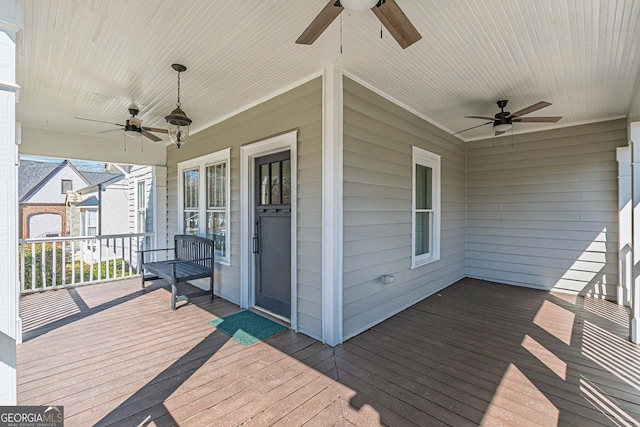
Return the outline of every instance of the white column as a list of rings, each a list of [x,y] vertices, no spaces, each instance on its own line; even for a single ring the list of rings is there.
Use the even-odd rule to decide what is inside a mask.
[[[16,128],[15,108],[17,87],[15,75],[16,65],[16,35],[21,25],[21,13],[18,0],[0,0],[0,184],[0,239],[0,405],[15,405],[17,400],[16,395],[16,344],[19,336],[18,329],[18,297],[17,253],[18,235],[17,161]]]
[[[323,77],[323,137],[322,184],[323,191],[322,200],[322,306],[323,342],[333,346],[342,342],[343,338],[343,200],[343,91],[342,69],[336,67],[331,67],[324,70]]]
[[[630,123],[631,132],[630,133],[632,156],[632,202],[633,210],[632,214],[633,228],[632,244],[633,260],[633,275],[631,295],[630,340],[635,343],[640,343],[640,236],[640,121]]]
[[[631,243],[632,235],[632,211],[631,207],[632,199],[631,170],[631,147],[617,147],[618,174],[619,230],[618,242],[619,256],[619,275],[617,291],[617,303],[620,305],[629,305],[631,300],[632,263],[632,247]]]

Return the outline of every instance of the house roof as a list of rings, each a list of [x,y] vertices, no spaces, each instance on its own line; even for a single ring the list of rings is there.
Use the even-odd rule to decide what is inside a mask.
[[[165,128],[164,116],[176,107],[177,74],[170,66],[175,61],[188,67],[181,77],[181,107],[193,121],[192,134],[321,73],[324,68],[334,66],[451,133],[482,123],[464,116],[492,116],[498,112],[496,101],[508,98],[511,112],[544,100],[554,105],[530,115],[564,116],[558,124],[516,124],[514,134],[627,116],[632,111],[640,111],[640,1],[591,2],[587,1],[501,1],[395,0],[423,37],[408,49],[401,49],[372,12],[343,12],[311,46],[294,44],[297,38],[327,4],[327,0],[229,1],[223,0],[168,2],[161,0],[114,0],[107,2],[82,2],[62,0],[54,2],[24,2],[24,29],[19,40],[17,82],[22,88],[16,114],[23,126],[57,130],[92,136],[128,119],[127,107],[137,102],[144,125]],[[456,135],[464,140],[491,135],[486,127]],[[106,124],[77,120],[73,116],[102,120]],[[123,138],[119,132],[106,134],[113,138]]]
[[[72,168],[82,177],[89,187],[102,183],[109,182],[114,182],[125,177],[121,174],[116,174],[86,171],[82,171],[75,168],[72,163],[67,160],[61,161],[60,163],[21,159],[18,171],[18,188],[19,192],[18,196],[20,201],[26,198],[40,187],[51,178],[56,175],[58,171],[67,166]]]
[[[107,186],[114,183],[118,182],[125,178],[125,174],[100,174],[105,176],[102,177],[103,180],[99,181],[92,185],[83,188],[76,191],[80,194],[83,194],[97,190],[98,185]],[[98,178],[97,176],[93,178]]]
[[[99,204],[98,199],[94,196],[92,196],[82,201],[74,204],[77,206],[80,207],[97,207]]]
[[[57,171],[63,162],[59,163],[45,162],[26,160],[21,160],[18,171],[18,198],[20,200],[39,184],[51,175],[52,176],[54,171]]]
[[[97,172],[81,171],[81,173],[89,183],[91,187],[92,186],[112,180],[116,178],[121,178],[125,176],[121,174],[105,173]]]

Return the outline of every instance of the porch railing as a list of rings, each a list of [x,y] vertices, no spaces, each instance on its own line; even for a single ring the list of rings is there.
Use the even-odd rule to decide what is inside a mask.
[[[38,238],[20,239],[19,244],[19,268],[22,294],[83,284],[87,284],[121,279],[139,274],[137,256],[138,250],[155,248],[155,233],[132,233],[128,234],[100,235],[96,236]]]

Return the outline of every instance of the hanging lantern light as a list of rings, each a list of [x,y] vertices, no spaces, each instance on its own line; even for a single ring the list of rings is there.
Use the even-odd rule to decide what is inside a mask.
[[[181,108],[180,95],[180,73],[186,71],[186,66],[179,64],[172,64],[172,68],[178,72],[178,97],[176,107],[170,114],[165,117],[168,125],[168,134],[171,141],[173,143],[179,148],[186,143],[189,137],[189,127],[192,122]]]

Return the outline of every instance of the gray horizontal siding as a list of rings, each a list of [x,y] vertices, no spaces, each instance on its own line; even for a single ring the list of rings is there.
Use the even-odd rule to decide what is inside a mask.
[[[465,161],[463,144],[421,119],[349,79],[344,79],[344,220],[343,271],[344,335],[349,337],[411,304],[456,281],[464,276],[465,232]],[[411,249],[412,149],[414,145],[442,156],[442,222],[441,261],[411,269]],[[381,284],[380,276],[384,274],[393,274],[396,280],[390,285]]]
[[[613,299],[617,282],[617,166],[615,149],[626,144],[626,120],[612,121],[467,143],[467,237],[466,268],[467,276],[534,288],[563,290]]]
[[[215,290],[225,298],[238,303],[240,298],[240,147],[294,129],[298,130],[297,162],[298,200],[297,232],[298,244],[297,262],[298,324],[299,330],[315,337],[321,337],[321,252],[319,248],[321,243],[322,111],[322,96],[321,79],[315,79],[198,133],[192,136],[188,144],[178,150],[172,146],[168,149],[167,218],[169,239],[179,232],[178,215],[179,204],[178,191],[177,163],[226,148],[231,146],[230,255],[230,266],[221,266]]]

